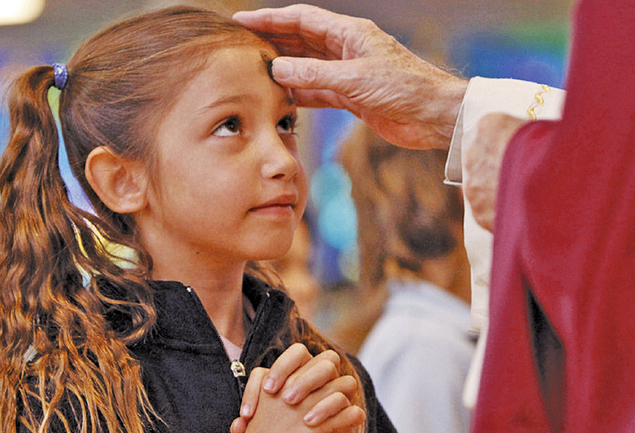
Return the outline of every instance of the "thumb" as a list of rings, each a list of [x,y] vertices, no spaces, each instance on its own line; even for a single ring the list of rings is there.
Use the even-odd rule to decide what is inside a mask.
[[[245,433],[247,427],[247,423],[245,419],[241,417],[235,419],[232,423],[230,427],[230,433]]]
[[[278,57],[273,60],[271,72],[274,80],[281,85],[292,88],[303,89],[315,89],[330,90],[345,95],[345,90],[350,88],[350,83],[355,81],[356,72],[352,61],[322,60],[311,58],[285,57]]]

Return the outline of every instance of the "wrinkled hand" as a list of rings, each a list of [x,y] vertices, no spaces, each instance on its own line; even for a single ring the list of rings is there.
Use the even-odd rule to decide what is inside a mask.
[[[231,433],[260,432],[270,431],[317,432],[356,432],[364,425],[365,413],[360,407],[351,404],[357,393],[357,382],[352,376],[340,376],[339,372],[340,358],[335,351],[325,351],[314,358],[302,344],[294,344],[279,357],[270,369],[257,368],[252,371],[245,390],[239,418],[234,421],[231,427]]]
[[[341,108],[349,110],[368,124],[385,139],[394,144],[412,149],[448,148],[462,99],[466,90],[467,82],[448,73],[419,58],[369,20],[337,14],[310,5],[293,5],[278,9],[263,9],[235,14],[234,19],[260,33],[275,45],[281,55],[273,61],[272,71],[274,79],[280,84],[292,88],[296,101],[300,106]]]
[[[486,115],[479,121],[477,135],[472,145],[463,152],[464,164],[463,184],[465,195],[471,206],[474,217],[478,224],[493,233],[496,205],[497,192],[499,181],[499,175],[504,153],[510,140],[517,130],[529,121],[503,114],[494,113]]]

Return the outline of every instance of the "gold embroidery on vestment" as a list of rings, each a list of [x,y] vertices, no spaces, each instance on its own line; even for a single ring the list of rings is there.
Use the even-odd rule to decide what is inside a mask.
[[[528,114],[531,120],[537,120],[537,117],[535,113],[535,109],[545,103],[543,94],[551,91],[551,88],[549,86],[542,84],[542,90],[534,95],[535,102],[533,102],[531,106],[527,111]]]

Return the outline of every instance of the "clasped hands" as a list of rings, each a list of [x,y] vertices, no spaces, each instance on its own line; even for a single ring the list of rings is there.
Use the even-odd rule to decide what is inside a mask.
[[[328,432],[349,433],[363,431],[366,414],[362,408],[353,404],[358,391],[358,381],[351,376],[340,376],[340,357],[335,351],[329,350],[313,357],[304,345],[297,343],[288,348],[275,362],[270,369],[259,367],[254,369],[251,373],[244,392],[239,418],[235,419],[231,427],[231,433],[244,433],[274,431],[311,432]]]

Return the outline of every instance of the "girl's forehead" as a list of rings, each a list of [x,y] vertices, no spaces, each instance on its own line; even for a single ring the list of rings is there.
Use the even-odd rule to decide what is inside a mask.
[[[185,106],[193,113],[203,115],[211,109],[223,105],[240,104],[250,100],[249,106],[258,101],[274,101],[289,106],[295,105],[289,89],[282,87],[271,78],[270,69],[271,62],[276,55],[273,49],[264,46],[256,47],[242,44],[223,48],[212,53],[206,67],[188,83],[176,97],[176,105]]]
[[[273,47],[263,42],[258,44],[239,43],[234,45],[227,46],[214,50],[210,53],[208,66],[212,65],[222,58],[221,63],[225,63],[221,67],[226,68],[233,63],[237,66],[241,64],[249,63],[253,65],[256,64],[262,65],[262,70],[266,72],[271,77],[271,69],[272,61],[278,56]],[[227,62],[231,63],[228,66]]]
[[[221,49],[212,55],[209,65],[210,69],[216,69],[217,73],[224,78],[225,82],[241,82],[250,81],[256,76],[265,77],[277,86],[279,86],[273,78],[271,70],[273,60],[278,56],[274,48],[264,43],[259,44],[238,44],[234,46]]]

